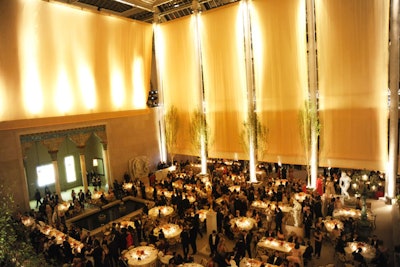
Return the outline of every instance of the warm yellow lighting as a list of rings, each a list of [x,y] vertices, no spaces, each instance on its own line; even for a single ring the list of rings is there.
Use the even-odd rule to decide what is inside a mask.
[[[61,113],[65,113],[71,110],[73,102],[73,98],[70,83],[67,77],[67,72],[63,69],[62,69],[59,74],[58,76],[56,88],[55,99],[56,107]]]
[[[5,115],[5,111],[7,108],[5,98],[6,100],[6,88],[4,78],[0,72],[0,121],[2,121],[4,120],[3,116]]]
[[[144,66],[142,58],[137,58],[134,60],[132,72],[133,90],[133,107],[136,108],[141,109],[146,107],[146,98],[144,80],[143,81],[144,75]]]
[[[80,88],[84,102],[85,107],[90,110],[94,109],[96,105],[96,101],[95,82],[93,74],[91,69],[84,63],[82,61],[79,65],[78,69],[78,73],[79,81]]]
[[[205,136],[203,135],[201,135],[201,168],[201,172],[202,174],[206,174],[207,172],[207,164],[206,147]]]
[[[114,69],[111,74],[111,78],[110,83],[112,101],[113,103],[116,108],[120,108],[123,106],[125,97],[125,89],[123,77],[121,71],[118,69]]]
[[[19,62],[21,77],[21,83],[25,108],[29,113],[37,115],[42,111],[44,102],[39,70],[40,68],[37,63],[39,62],[38,47],[39,49],[39,31],[37,23],[37,19],[39,11],[39,6],[36,1],[24,1],[24,7],[20,16],[21,20],[20,20],[17,40],[19,40],[18,46],[20,49],[19,54],[20,64]]]

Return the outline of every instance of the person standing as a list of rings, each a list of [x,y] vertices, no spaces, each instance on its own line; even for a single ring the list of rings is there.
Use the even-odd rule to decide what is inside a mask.
[[[244,233],[244,237],[245,247],[248,254],[249,258],[253,258],[251,256],[251,245],[253,237],[252,233],[247,231]]]
[[[276,231],[278,231],[282,229],[283,213],[281,209],[277,206],[275,210],[275,219],[276,227]]]
[[[209,236],[209,244],[211,253],[210,254],[211,257],[215,256],[219,242],[219,236],[216,231],[217,230],[213,230],[211,234]]]
[[[184,259],[187,260],[187,258],[189,251],[190,238],[188,229],[189,228],[185,227],[184,228],[180,235],[182,247],[183,252],[184,256]]]
[[[196,254],[197,252],[197,229],[195,227],[191,226],[189,232],[189,236],[190,244],[192,248],[193,252],[193,254]]]
[[[35,196],[36,204],[36,208],[40,207],[38,206],[42,204],[41,199],[41,194],[39,190],[40,189],[36,189]]]
[[[319,259],[321,255],[322,242],[323,238],[323,233],[319,230],[321,229],[317,229],[315,233],[314,232],[315,248],[315,256]]]

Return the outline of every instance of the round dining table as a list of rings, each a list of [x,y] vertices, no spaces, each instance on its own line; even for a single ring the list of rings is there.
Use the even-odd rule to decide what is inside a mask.
[[[250,231],[256,224],[256,220],[250,217],[235,217],[237,218],[232,218],[230,221],[231,227],[235,227],[236,226],[239,230],[243,230]]]
[[[165,238],[170,239],[178,238],[180,235],[182,231],[182,229],[179,225],[170,223],[166,224],[164,224],[155,228],[154,229],[154,233],[157,237],[158,235],[160,230],[162,230],[164,234]]]
[[[129,266],[132,267],[146,267],[155,266],[157,262],[158,256],[158,250],[155,248],[151,246],[139,246],[131,249],[126,252],[123,256],[127,261]]]
[[[157,206],[152,208],[148,211],[148,215],[153,218],[161,217],[165,217],[170,215],[174,212],[174,208],[170,206]]]
[[[198,263],[186,263],[178,265],[180,267],[204,267],[204,266]]]

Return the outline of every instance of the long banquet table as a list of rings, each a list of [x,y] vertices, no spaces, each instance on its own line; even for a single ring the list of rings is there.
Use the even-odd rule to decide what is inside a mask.
[[[240,261],[239,266],[240,267],[260,267],[263,263],[265,267],[277,267],[279,266],[263,262],[259,260],[245,257]]]
[[[286,241],[280,240],[270,237],[263,237],[257,244],[257,249],[275,250],[286,253],[290,253],[293,248],[295,247],[295,243],[288,242]],[[300,249],[303,254],[305,252],[306,246],[300,246]]]
[[[21,220],[24,225],[28,227],[36,227],[39,231],[50,239],[50,238],[54,237],[57,244],[62,244],[63,241],[66,240],[67,236],[66,234],[53,227],[48,225],[41,221],[40,220],[38,224],[36,224],[35,220],[31,217],[23,217]],[[68,237],[68,242],[73,250],[79,253],[80,253],[82,248],[85,247],[83,243],[71,237]]]
[[[361,210],[358,210],[358,209],[343,207],[345,208],[335,209],[333,212],[333,217],[336,218],[350,218],[357,219],[357,220],[361,219]],[[373,221],[374,219],[374,214],[369,210],[367,210],[367,218],[369,221]]]

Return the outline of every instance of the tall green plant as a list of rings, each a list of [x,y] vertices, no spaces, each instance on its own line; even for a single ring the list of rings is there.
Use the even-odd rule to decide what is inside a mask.
[[[30,266],[35,267],[42,266],[46,266],[46,263],[42,254],[37,254],[29,241],[29,232],[27,228],[13,218],[13,210],[15,209],[14,202],[14,197],[10,191],[2,185],[0,185],[0,238],[0,266]]]
[[[246,154],[249,154],[250,150],[250,143],[252,139],[253,141],[255,155],[258,159],[262,159],[264,155],[267,150],[268,142],[268,135],[269,131],[268,128],[261,123],[257,113],[253,112],[250,112],[246,121],[244,121],[242,125],[243,127],[240,136],[240,138]]]
[[[175,153],[177,145],[177,136],[179,129],[179,120],[178,111],[176,107],[175,106],[171,106],[167,112],[164,117],[165,125],[165,140],[168,152],[172,163],[173,165]]]
[[[306,164],[307,168],[308,179],[310,182],[310,177],[311,173],[310,168],[311,168],[310,161],[311,153],[312,131],[315,131],[316,137],[318,137],[320,133],[320,129],[321,127],[317,112],[317,107],[310,102],[309,100],[305,100],[303,108],[299,113],[299,123],[301,142],[305,151]]]
[[[197,109],[192,112],[190,119],[190,125],[189,132],[192,145],[194,150],[196,154],[201,152],[201,141],[202,137],[204,138],[206,149],[208,145],[209,131],[207,123],[205,119],[204,113],[199,109]]]

